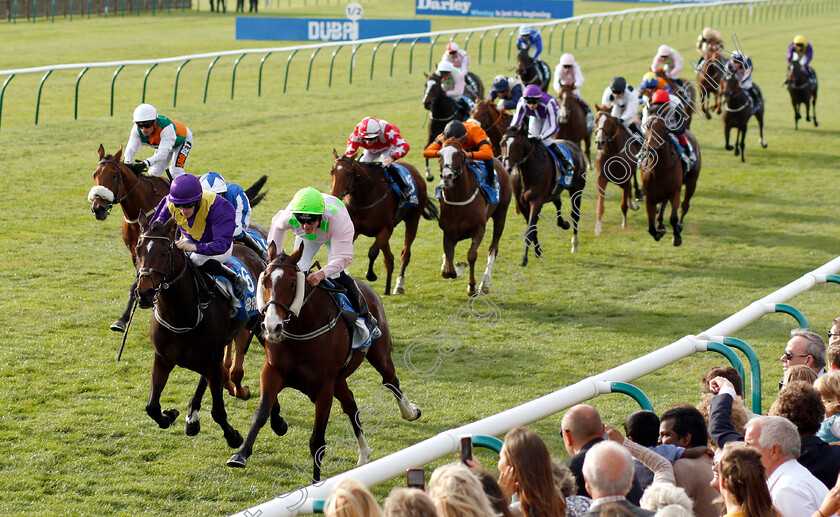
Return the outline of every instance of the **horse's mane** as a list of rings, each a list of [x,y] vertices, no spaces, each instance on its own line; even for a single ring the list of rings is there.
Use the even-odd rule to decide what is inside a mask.
[[[459,141],[455,138],[448,138],[443,142],[442,147],[447,145],[452,146],[457,148],[458,150],[463,151],[463,147]]]
[[[528,63],[533,63],[534,59],[530,56],[528,49],[520,49],[517,56],[517,59],[522,62],[527,64]]]

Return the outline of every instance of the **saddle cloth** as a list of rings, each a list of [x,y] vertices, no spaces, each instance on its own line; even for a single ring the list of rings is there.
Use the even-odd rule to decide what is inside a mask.
[[[245,231],[253,238],[264,252],[268,253],[268,244],[261,234],[255,230],[251,228],[247,228]]]
[[[571,188],[574,176],[574,171],[565,171],[564,167],[555,153],[546,147],[554,161],[556,176],[555,183],[562,185],[565,188]],[[568,162],[573,164],[573,159],[570,151],[562,144],[558,142],[555,142],[557,146],[561,151]]]
[[[491,186],[487,181],[487,176],[485,167],[483,161],[472,161],[467,164],[468,171],[471,171],[480,187],[480,191],[488,204],[499,203],[499,184],[497,178]],[[435,196],[438,200],[442,199],[443,184],[441,183],[436,186]]]
[[[235,273],[246,281],[247,287],[242,299],[237,299],[234,297],[232,285],[226,278],[219,276],[215,277],[216,284],[220,292],[221,292],[232,301],[231,306],[231,319],[236,321],[246,319],[259,313],[257,306],[256,295],[256,284],[249,270],[244,266],[240,260],[234,256],[223,264],[232,269]]]
[[[345,316],[350,313],[356,316],[352,327],[351,349],[354,350],[360,348],[371,346],[372,340],[371,334],[368,330],[365,324],[364,319],[358,316],[358,311],[351,303],[349,298],[346,293],[331,292],[331,294]],[[336,288],[336,285],[328,279],[324,279],[325,285],[330,288]],[[377,340],[382,335],[377,326],[374,331]]]
[[[418,203],[413,201],[417,199],[418,189],[413,176],[407,168],[397,163],[393,163],[390,167],[385,169],[385,172],[388,176],[391,183],[391,188],[400,199],[402,199],[402,192],[392,176],[395,172],[399,174],[405,184],[409,186],[410,191],[407,199],[400,204],[400,208],[409,208],[418,206]]]

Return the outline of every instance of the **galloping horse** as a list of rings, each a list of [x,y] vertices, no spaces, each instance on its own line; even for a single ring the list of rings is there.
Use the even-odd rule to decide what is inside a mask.
[[[394,288],[393,294],[404,294],[404,274],[411,257],[411,246],[416,236],[421,215],[428,220],[437,216],[437,208],[428,201],[426,185],[420,173],[408,163],[396,162],[408,169],[411,173],[417,186],[418,207],[398,209],[400,201],[384,172],[384,168],[378,163],[363,163],[356,161],[354,157],[340,156],[333,150],[334,163],[331,169],[331,194],[343,200],[355,227],[354,241],[359,234],[376,238],[368,253],[369,263],[366,279],[371,282],[376,281],[377,277],[373,270],[373,265],[380,251],[383,251],[386,273],[386,282],[384,294],[390,294],[394,260],[389,244],[389,240],[396,225],[405,220],[405,236],[404,245],[401,255],[401,269]]]
[[[725,100],[722,118],[724,123],[725,141],[726,150],[734,150],[735,157],[740,154],[741,162],[745,162],[744,148],[748,122],[753,115],[753,102],[748,93],[741,88],[738,79],[732,74],[727,74],[724,79],[722,89]],[[767,145],[763,136],[763,122],[764,108],[763,103],[759,110],[755,112],[755,117],[758,123],[760,134],[759,143],[766,149]],[[730,145],[730,132],[733,127],[737,129],[734,147]],[[754,88],[760,92],[757,85],[753,83]]]
[[[697,108],[696,99],[697,94],[696,89],[692,82],[683,80],[683,87],[678,87],[677,82],[670,78],[660,71],[656,73],[661,78],[665,79],[674,94],[682,101],[687,117],[686,129],[690,128],[691,122],[694,114]]]
[[[701,90],[701,110],[707,119],[711,119],[711,111],[721,114],[721,83],[724,73],[725,67],[725,63],[720,57],[717,51],[718,46],[714,44],[714,48],[710,52],[709,58],[704,61],[697,75],[697,81]]]
[[[150,223],[142,211],[139,217],[140,234],[137,244],[137,271],[136,294],[139,306],[144,309],[154,307],[150,328],[150,339],[154,349],[151,386],[146,412],[162,428],[167,429],[179,415],[178,409],[161,410],[160,397],[174,366],[190,369],[202,376],[190,401],[185,429],[186,435],[195,436],[200,430],[199,411],[205,390],[209,387],[212,398],[211,416],[221,427],[228,445],[233,448],[242,444],[242,437],[228,422],[221,390],[229,381],[229,375],[223,364],[224,349],[240,331],[256,327],[260,316],[231,321],[230,303],[226,297],[201,290],[199,274],[185,253],[175,246],[176,221],[172,218],[166,224]],[[264,267],[258,255],[246,246],[237,244],[234,248],[234,255],[241,260],[256,279]]]
[[[521,213],[527,222],[525,250],[520,266],[527,266],[529,249],[532,247],[537,259],[543,255],[538,236],[537,225],[542,207],[546,202],[552,202],[556,208],[555,216],[557,225],[566,231],[573,225],[572,253],[578,252],[578,223],[580,215],[580,198],[586,182],[586,163],[580,150],[575,143],[563,140],[559,142],[570,151],[575,168],[572,186],[569,191],[572,208],[571,214],[572,224],[563,219],[560,196],[565,188],[556,182],[554,159],[548,149],[540,143],[531,141],[527,136],[527,129],[524,124],[520,129],[510,128],[505,134],[503,142],[503,162],[507,170],[511,172],[511,182],[513,193],[516,199],[516,213]]]
[[[426,81],[423,99],[424,108],[430,111],[430,119],[427,146],[443,131],[447,123],[453,120],[465,121],[469,115],[469,111],[461,108],[442,88],[440,76],[436,73],[431,75],[426,75]],[[429,159],[427,158],[425,164],[427,181],[433,181]],[[465,95],[470,96],[471,92],[465,91]],[[476,100],[473,96],[471,100]]]
[[[690,170],[685,174],[677,149],[667,133],[667,120],[658,114],[652,114],[648,120],[641,165],[643,190],[645,194],[646,209],[649,222],[649,232],[657,242],[666,232],[663,222],[663,218],[667,203],[671,204],[671,212],[670,221],[674,234],[672,241],[674,246],[680,246],[682,242],[681,234],[684,218],[689,209],[690,200],[694,193],[701,166],[700,149],[694,136],[690,131],[685,131],[685,135],[694,147],[697,160]],[[677,217],[676,211],[679,204],[682,185],[686,186],[681,209],[681,216]]]
[[[509,126],[512,118],[510,114],[503,110],[500,110],[494,102],[489,100],[482,100],[476,104],[470,114],[470,119],[477,121],[484,130],[487,135],[493,149],[494,156],[501,157],[501,151],[500,144],[503,134]]]
[[[494,158],[495,175],[500,187],[498,203],[488,205],[473,174],[468,170],[466,154],[457,140],[449,139],[444,142],[440,152],[440,167],[442,183],[439,226],[443,231],[444,260],[440,271],[444,278],[457,278],[463,271],[465,264],[453,265],[453,259],[457,243],[462,240],[471,239],[471,244],[467,256],[470,273],[467,293],[471,296],[476,292],[474,271],[478,247],[484,236],[487,220],[493,218],[493,231],[492,238],[488,251],[488,261],[480,287],[483,292],[488,292],[492,268],[498,253],[498,244],[504,229],[507,211],[511,198],[511,188],[509,175],[499,161]]]
[[[605,190],[608,181],[620,186],[624,190],[621,205],[622,217],[622,228],[627,228],[627,212],[628,206],[634,210],[639,208],[632,196],[632,185],[638,190],[636,174],[637,162],[637,155],[641,148],[641,142],[634,138],[619,119],[611,115],[607,108],[596,104],[597,113],[595,118],[596,132],[595,140],[598,148],[595,161],[598,174],[597,183],[597,201],[595,235],[601,235],[601,221],[604,211]]]
[[[816,112],[817,91],[817,87],[811,83],[798,61],[793,60],[788,63],[788,73],[785,83],[789,92],[795,116],[795,129],[798,129],[798,122],[801,117],[799,104],[804,104],[806,111],[806,121],[810,121],[811,106],[813,109],[813,118],[814,126],[818,127]]]
[[[528,49],[523,49],[519,51],[517,58],[517,75],[524,86],[532,84],[537,84],[543,91],[547,91],[551,77],[551,71],[547,64],[538,59],[533,59],[530,55]]]
[[[558,104],[560,109],[558,117],[558,130],[556,138],[571,141],[575,143],[577,147],[582,147],[585,152],[587,166],[591,169],[591,137],[592,131],[588,130],[586,120],[584,109],[574,93],[575,85],[562,85],[558,100]]]
[[[351,349],[351,324],[342,321],[342,312],[333,301],[330,292],[323,282],[316,287],[309,287],[298,265],[303,249],[302,245],[290,256],[278,250],[273,242],[269,245],[269,263],[258,284],[258,302],[264,315],[263,328],[266,354],[260,382],[260,400],[244,443],[226,463],[232,467],[245,467],[259,431],[270,417],[271,427],[279,437],[286,433],[288,425],[281,415],[277,396],[284,387],[291,387],[308,396],[315,405],[315,422],[309,445],[313,460],[313,480],[320,480],[321,464],[325,457],[325,435],[333,398],[338,399],[344,412],[348,417],[359,446],[359,465],[367,462],[371,452],[361,427],[359,411],[353,395],[347,384],[347,379],[366,358],[381,375],[383,384],[397,399],[402,417],[407,420],[416,420],[422,413],[402,392],[391,357],[392,340],[381,300],[368,284],[357,282],[366,299],[371,313],[377,319],[382,335],[373,341],[368,350],[364,348]]]

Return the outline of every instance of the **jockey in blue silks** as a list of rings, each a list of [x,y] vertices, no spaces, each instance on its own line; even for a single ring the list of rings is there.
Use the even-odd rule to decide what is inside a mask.
[[[524,25],[519,28],[518,34],[519,34],[517,41],[517,49],[522,50],[529,49],[533,47],[535,51],[533,56],[534,60],[537,60],[543,48],[540,32],[536,29],[534,29],[526,25]]]
[[[233,235],[233,239],[242,243],[256,252],[264,262],[268,261],[267,251],[247,232],[250,224],[251,214],[251,208],[250,201],[241,185],[227,182],[219,173],[210,171],[201,176],[200,180],[203,190],[207,190],[223,196],[235,208],[235,227]]]

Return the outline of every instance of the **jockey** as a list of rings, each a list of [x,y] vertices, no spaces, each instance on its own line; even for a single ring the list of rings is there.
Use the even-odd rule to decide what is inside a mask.
[[[636,123],[636,117],[639,107],[639,98],[633,91],[633,87],[627,84],[623,77],[614,77],[609,85],[604,91],[601,104],[606,108],[611,108],[611,115],[619,119],[626,128],[633,134],[642,134]]]
[[[326,245],[328,253],[327,264],[321,269],[307,276],[306,280],[309,285],[316,286],[325,278],[329,278],[346,289],[348,296],[358,310],[360,317],[364,318],[368,331],[373,333],[377,322],[370,312],[366,301],[354,279],[347,274],[346,269],[353,260],[353,240],[355,232],[354,225],[346,208],[340,199],[334,196],[322,193],[311,187],[306,187],[297,192],[287,207],[281,210],[273,217],[268,237],[269,243],[274,242],[278,250],[282,250],[286,232],[290,231],[295,234],[295,250],[303,243],[304,249],[298,265],[303,272],[308,271],[314,257],[322,245]]]
[[[518,34],[519,34],[517,41],[517,49],[522,50],[529,49],[533,47],[535,50],[533,57],[534,60],[538,60],[543,48],[540,31],[524,25],[519,28]]]
[[[705,60],[709,59],[715,49],[719,49],[723,48],[722,36],[721,36],[720,32],[709,27],[705,27],[698,37],[696,46],[698,53],[702,56],[698,64],[698,68],[702,65]]]
[[[223,264],[232,257],[235,209],[224,197],[208,191],[203,191],[199,178],[190,174],[183,174],[173,179],[169,194],[162,199],[151,221],[165,223],[174,217],[183,237],[175,243],[178,248],[188,253],[190,261],[203,272],[215,276],[221,276],[232,282],[235,298],[242,298],[247,288],[246,282],[231,269]]]
[[[441,80],[441,85],[446,95],[456,102],[458,106],[468,112],[472,110],[474,104],[472,100],[464,95],[465,87],[465,76],[448,61],[441,61],[438,65],[436,70]]]
[[[209,190],[227,199],[235,209],[235,227],[233,235],[234,241],[238,241],[257,253],[265,263],[269,262],[266,250],[246,231],[249,227],[251,216],[251,207],[250,202],[243,188],[238,184],[226,182],[224,178],[217,172],[207,172],[199,178],[203,190]]]
[[[584,109],[587,123],[587,128],[592,129],[594,118],[592,114],[591,109],[585,101],[580,97],[580,88],[584,82],[584,78],[581,71],[580,67],[576,62],[572,54],[565,53],[561,56],[560,61],[555,69],[554,76],[553,86],[558,95],[561,94],[562,86],[574,85],[574,93],[578,101]]]
[[[758,109],[761,103],[761,99],[757,91],[753,88],[753,84],[751,78],[751,74],[753,67],[751,59],[740,51],[736,51],[732,53],[731,59],[726,65],[727,70],[739,81],[741,88],[748,93],[753,103],[754,110]]]
[[[692,147],[685,134],[688,119],[683,104],[676,95],[670,95],[666,90],[660,90],[652,95],[650,107],[645,110],[642,125],[646,127],[650,116],[659,116],[665,118],[668,131],[675,136],[685,173],[697,159]]]
[[[642,81],[639,87],[639,91],[638,96],[641,102],[646,106],[650,104],[650,99],[655,92],[659,90],[664,90],[672,94],[670,87],[665,79],[657,75],[653,72],[647,72],[643,77]]]
[[[491,88],[490,96],[487,98],[492,101],[496,101],[500,109],[511,110],[515,109],[518,102],[522,95],[523,87],[521,83],[517,78],[507,77],[503,75],[499,75],[494,78]]]
[[[440,61],[447,61],[453,65],[453,67],[459,70],[465,79],[466,86],[470,88],[477,95],[478,89],[468,74],[471,61],[469,55],[465,50],[460,48],[458,44],[454,42],[449,42],[447,45],[443,55]]]
[[[452,138],[457,140],[465,152],[468,159],[483,161],[486,169],[487,182],[492,186],[495,182],[495,175],[493,151],[486,133],[478,123],[469,121],[463,123],[454,119],[446,125],[444,132],[436,137],[426,148],[423,153],[424,157],[430,159],[440,156],[439,152],[445,140]]]
[[[564,170],[560,173],[574,174],[574,165],[568,161],[565,155],[559,148],[553,137],[558,131],[558,120],[559,108],[556,99],[541,90],[538,85],[532,84],[526,87],[522,97],[517,105],[510,127],[519,128],[527,115],[529,119],[528,137],[539,139],[559,160]]]
[[[348,139],[345,156],[355,156],[360,146],[365,149],[358,161],[370,163],[380,160],[383,166],[400,189],[404,201],[417,203],[416,194],[412,194],[412,188],[404,182],[401,174],[390,167],[393,162],[402,158],[406,155],[410,148],[409,144],[400,134],[399,128],[387,121],[370,117],[366,117],[356,125]]]
[[[134,110],[133,119],[136,126],[132,128],[124,155],[124,162],[138,174],[147,168],[150,175],[162,176],[168,164],[171,180],[185,173],[183,168],[193,144],[193,136],[190,130],[182,123],[158,114],[156,109],[151,104],[141,104]],[[135,163],[131,163],[142,145],[146,145],[157,149],[151,158]]]
[[[654,73],[663,72],[666,77],[677,82],[680,87],[681,83],[679,76],[683,66],[683,57],[674,49],[667,45],[661,45],[658,49],[657,53],[653,60],[650,71]]]
[[[788,49],[787,58],[787,62],[797,61],[805,72],[810,78],[815,76],[811,67],[810,68],[810,63],[813,57],[813,46],[801,35],[797,35],[790,44]]]

